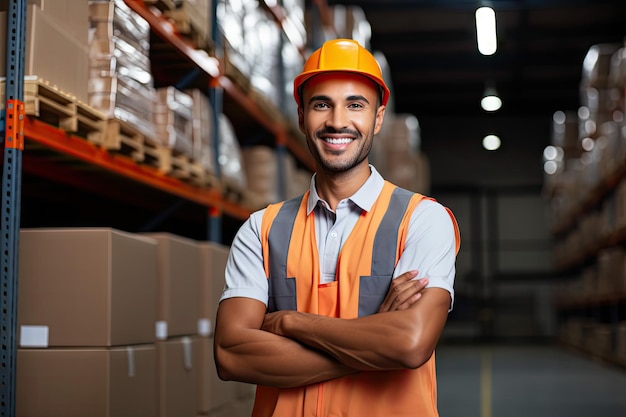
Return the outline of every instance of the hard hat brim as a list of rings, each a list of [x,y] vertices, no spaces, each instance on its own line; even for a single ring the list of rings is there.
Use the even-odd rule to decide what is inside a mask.
[[[307,81],[313,77],[318,75],[331,73],[335,72],[336,73],[360,75],[369,79],[376,83],[381,89],[381,104],[386,106],[390,97],[390,91],[385,82],[381,79],[368,73],[350,68],[343,69],[339,68],[335,68],[331,69],[316,69],[304,72],[298,75],[294,80],[294,98],[299,107],[301,104],[301,96],[302,88]]]

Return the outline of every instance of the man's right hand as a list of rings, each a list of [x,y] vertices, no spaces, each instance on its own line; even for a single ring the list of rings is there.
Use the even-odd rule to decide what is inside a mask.
[[[389,290],[383,302],[379,308],[377,313],[407,309],[421,297],[421,291],[425,288],[428,283],[428,278],[414,279],[417,277],[418,271],[409,271],[392,280]]]

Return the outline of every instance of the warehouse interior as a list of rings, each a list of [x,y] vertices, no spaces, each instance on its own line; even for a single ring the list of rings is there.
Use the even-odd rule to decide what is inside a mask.
[[[384,127],[369,159],[389,181],[432,197],[455,212],[462,238],[456,266],[455,300],[437,349],[440,416],[580,416],[599,412],[608,417],[626,415],[626,159],[626,3],[622,0],[119,0],[0,0],[0,96],[4,109],[0,131],[9,129],[10,79],[23,76],[24,149],[3,148],[3,212],[17,214],[17,224],[3,216],[3,244],[17,233],[20,244],[2,255],[20,267],[0,270],[3,288],[2,397],[14,399],[0,404],[1,415],[30,417],[131,416],[176,416],[243,417],[249,415],[255,387],[218,380],[212,360],[212,326],[230,242],[248,214],[267,205],[305,192],[314,167],[297,121],[290,83],[308,55],[327,38],[356,38],[377,56],[392,92]],[[476,10],[485,5],[495,10],[497,47],[492,55],[482,55],[477,46]],[[489,112],[480,107],[486,92],[497,92],[502,107]],[[12,21],[25,21],[23,43],[11,36]],[[22,74],[10,65],[15,56],[25,59]],[[487,149],[486,135],[497,135],[499,147]],[[125,376],[130,362],[140,379]],[[85,401],[70,401],[68,388]],[[16,351],[6,346],[13,332]],[[108,395],[102,384],[118,387]],[[93,268],[93,285],[85,283]]]

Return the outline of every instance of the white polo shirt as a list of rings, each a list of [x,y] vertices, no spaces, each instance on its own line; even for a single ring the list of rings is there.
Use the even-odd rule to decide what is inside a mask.
[[[428,277],[429,281],[428,287],[440,287],[450,292],[452,306],[454,299],[454,288],[456,250],[455,229],[449,214],[440,203],[429,200],[422,200],[415,209],[410,219],[405,248],[393,273],[394,278],[410,270],[418,270],[418,278]],[[315,185],[315,175],[312,176],[308,206],[308,214],[315,212],[316,236],[320,260],[321,282],[329,282],[335,280],[336,264],[340,250],[352,230],[363,210],[369,211],[383,189],[384,180],[374,167],[370,165],[371,175],[362,187],[350,197],[339,202],[336,211],[332,211],[327,203],[318,196]],[[268,305],[268,282],[264,268],[262,245],[260,237],[262,219],[265,208],[252,214],[241,227],[233,240],[225,272],[225,289],[219,301],[233,297],[243,297],[256,299]]]

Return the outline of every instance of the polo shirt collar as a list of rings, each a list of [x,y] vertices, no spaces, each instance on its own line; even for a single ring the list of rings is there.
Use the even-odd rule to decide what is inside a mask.
[[[363,210],[369,211],[378,197],[384,186],[384,179],[372,165],[369,165],[371,172],[371,174],[367,180],[360,189],[347,199]],[[322,200],[317,193],[316,188],[316,174],[313,174],[310,186],[310,193],[307,205],[307,215],[309,215]]]

